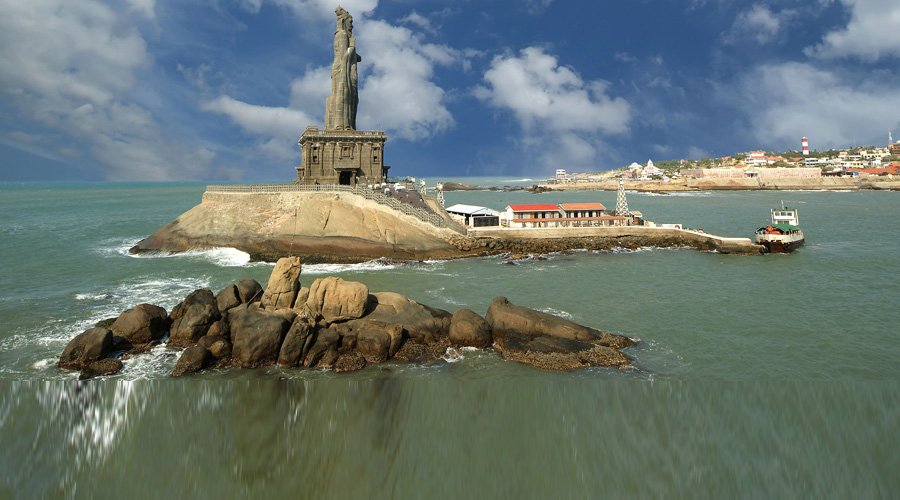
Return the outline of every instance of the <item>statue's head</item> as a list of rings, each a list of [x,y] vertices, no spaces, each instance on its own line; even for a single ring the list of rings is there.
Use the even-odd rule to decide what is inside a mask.
[[[341,7],[337,7],[335,11],[337,17],[336,24],[336,31],[352,31],[353,26],[352,21],[352,17],[350,13]]]

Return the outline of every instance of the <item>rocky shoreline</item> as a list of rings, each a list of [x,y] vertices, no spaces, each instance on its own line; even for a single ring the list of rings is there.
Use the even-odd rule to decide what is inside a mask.
[[[301,263],[299,257],[284,257],[277,262],[265,289],[253,279],[242,280],[215,293],[208,289],[194,290],[168,314],[162,307],[143,303],[101,322],[70,340],[57,362],[60,369],[79,371],[81,380],[120,372],[124,361],[160,345],[182,350],[171,376],[182,376],[213,368],[255,368],[277,364],[281,368],[303,368],[347,372],[390,361],[425,364],[439,362],[454,348],[495,349],[502,358],[543,369],[564,371],[590,366],[633,368],[630,358],[621,350],[636,343],[627,337],[600,331],[552,315],[512,304],[505,297],[494,298],[484,318],[467,308],[451,312],[426,306],[394,292],[371,292],[364,283],[347,281],[333,276],[314,280],[309,287],[300,286]]]

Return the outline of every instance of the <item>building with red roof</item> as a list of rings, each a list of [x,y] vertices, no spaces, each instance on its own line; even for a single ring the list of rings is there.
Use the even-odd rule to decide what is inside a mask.
[[[506,207],[506,218],[502,222],[504,226],[518,228],[569,227],[625,225],[631,220],[627,217],[623,217],[607,214],[605,206],[597,202],[581,203],[543,204],[512,204]]]

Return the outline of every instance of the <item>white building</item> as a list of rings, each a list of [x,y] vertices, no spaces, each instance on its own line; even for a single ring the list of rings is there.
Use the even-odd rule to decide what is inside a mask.
[[[451,216],[455,220],[468,227],[477,227],[500,226],[499,217],[500,213],[485,207],[461,204],[457,204],[445,209]]]

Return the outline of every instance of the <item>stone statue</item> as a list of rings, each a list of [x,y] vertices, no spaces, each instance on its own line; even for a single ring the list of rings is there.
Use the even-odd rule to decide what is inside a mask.
[[[357,63],[361,61],[361,57],[356,53],[356,41],[352,33],[353,25],[352,17],[345,9],[338,7],[335,12],[337,17],[334,39],[334,60],[331,71],[332,87],[331,95],[326,99],[326,113],[325,126],[326,130],[356,130],[356,116],[358,101],[358,80]]]

